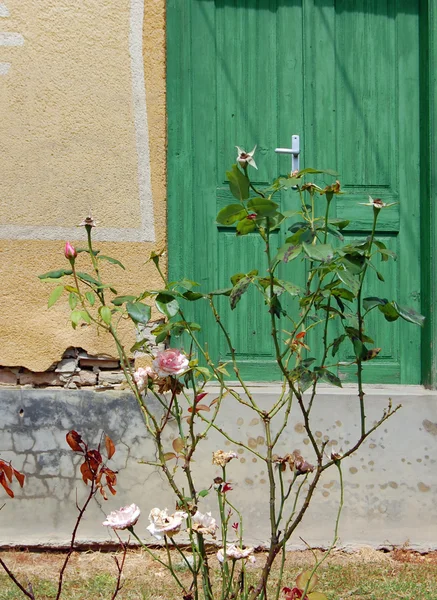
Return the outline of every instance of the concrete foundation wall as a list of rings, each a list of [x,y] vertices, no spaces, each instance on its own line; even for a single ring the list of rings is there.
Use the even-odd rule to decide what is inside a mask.
[[[86,489],[79,475],[79,458],[70,450],[65,441],[66,431],[76,429],[92,448],[96,446],[104,429],[116,444],[117,451],[109,465],[118,470],[117,496],[93,502],[79,531],[78,540],[85,543],[110,541],[113,534],[101,525],[105,514],[121,506],[135,501],[143,511],[135,531],[153,543],[146,529],[150,508],[155,507],[174,509],[174,498],[160,473],[139,461],[154,458],[154,442],[146,435],[135,401],[131,395],[120,391],[101,392],[78,390],[3,388],[0,392],[0,459],[12,460],[13,466],[27,474],[23,490],[14,482],[15,499],[9,499],[0,487],[0,500],[6,504],[0,512],[0,545],[61,545],[67,543],[76,517],[75,501],[85,498]],[[437,452],[437,394],[418,387],[368,388],[366,396],[369,423],[380,417],[390,396],[394,405],[400,403],[404,406],[369,439],[358,453],[344,462],[345,502],[340,528],[340,545],[346,547],[403,545],[424,551],[437,548]],[[212,452],[217,449],[236,450],[240,457],[227,466],[228,477],[233,486],[232,501],[244,513],[245,543],[260,545],[268,540],[268,500],[266,471],[262,461],[227,442],[214,432],[203,443],[202,449],[195,457],[195,476],[198,489],[208,488],[220,471],[210,463]],[[318,438],[330,437],[328,448],[346,451],[359,434],[358,420],[359,410],[355,389],[329,389],[320,391],[314,407],[315,431]],[[330,543],[339,499],[338,471],[334,467],[325,474],[309,511],[290,543],[290,547],[302,547],[301,536],[311,545],[324,547]],[[231,399],[225,398],[222,423],[235,439],[244,441],[262,454],[266,448],[260,421]],[[298,449],[311,462],[312,456],[303,426],[299,419],[292,420],[277,454],[283,454]],[[267,407],[278,390],[273,386],[253,387],[258,402]],[[201,501],[199,508],[218,516],[215,494],[211,493]],[[165,442],[170,452],[172,438],[177,437],[176,425],[169,422]],[[210,388],[209,398],[214,398],[214,388]]]

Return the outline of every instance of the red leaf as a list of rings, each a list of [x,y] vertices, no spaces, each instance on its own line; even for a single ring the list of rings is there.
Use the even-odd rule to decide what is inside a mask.
[[[1,467],[10,483],[11,481],[12,483],[13,470],[12,466],[9,464],[3,461],[2,460],[3,465],[2,463]]]
[[[14,494],[13,492],[8,485],[4,472],[2,472],[4,471],[0,472],[0,483],[3,487],[7,493],[11,498],[14,498]]]
[[[18,471],[14,469],[13,470],[14,474],[19,483],[20,487],[23,487],[25,479],[25,475]]]
[[[306,333],[304,330],[303,332],[301,332],[296,335],[296,339],[299,340],[305,337]]]
[[[73,451],[82,452],[83,450],[81,444],[84,444],[82,439],[81,437],[76,431],[72,430],[72,431],[68,432],[66,436],[66,440],[68,444]]]
[[[115,446],[113,442],[109,436],[107,435],[105,435],[105,445],[108,458],[109,459],[111,459],[115,452]]]
[[[188,412],[192,413],[193,411],[194,409],[196,413],[202,410],[206,411],[210,411],[210,407],[206,405],[202,404],[198,404],[194,407],[190,407],[188,408]]]
[[[92,481],[94,476],[87,461],[86,461],[81,465],[80,470],[82,474],[83,481],[84,481],[86,485],[88,481]]]
[[[204,393],[201,393],[196,396],[194,401],[196,404],[201,400],[209,393],[206,392],[202,392]]]

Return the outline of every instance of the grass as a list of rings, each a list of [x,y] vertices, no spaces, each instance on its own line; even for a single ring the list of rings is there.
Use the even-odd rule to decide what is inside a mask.
[[[319,582],[317,589],[324,592],[330,600],[437,600],[437,557],[433,554],[423,557],[413,553],[399,550],[388,554],[369,550],[350,555],[340,552],[333,553],[319,570]],[[66,600],[111,600],[116,580],[115,566],[110,553],[75,553],[68,570],[62,598]],[[183,596],[163,568],[152,561],[140,551],[129,551],[126,561],[123,589],[116,598],[120,600],[178,600]],[[38,553],[5,551],[0,554],[24,586],[30,580],[37,600],[50,600],[56,597],[57,584],[56,575],[63,558],[61,553]],[[290,552],[287,557],[284,584],[293,587],[297,574],[313,565],[309,552]],[[0,600],[18,600],[24,597],[5,574],[0,573]],[[261,553],[257,558],[258,565],[250,569],[251,578],[255,581],[258,569],[262,563],[263,557]],[[179,576],[188,581],[188,575],[180,568]]]

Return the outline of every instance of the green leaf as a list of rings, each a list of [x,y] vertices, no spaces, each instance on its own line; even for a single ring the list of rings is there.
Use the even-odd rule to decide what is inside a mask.
[[[359,279],[346,269],[342,270],[340,268],[337,272],[338,276],[341,280],[353,294],[355,297],[358,293],[360,288],[360,283]]]
[[[203,294],[198,292],[194,292],[190,290],[187,290],[183,295],[183,297],[187,300],[191,301],[195,301],[199,299],[203,298],[206,296]]]
[[[246,277],[246,274],[244,273],[237,273],[233,275],[230,278],[232,285],[235,286],[238,282],[239,281],[245,277]]]
[[[319,371],[319,375],[321,379],[326,381],[332,385],[336,386],[341,388],[342,386],[341,380],[338,377],[338,376],[331,372],[326,369],[322,369]]]
[[[195,369],[196,372],[204,377],[204,379],[210,379],[211,377],[211,373],[209,369],[205,367],[202,367],[196,366]]]
[[[353,301],[355,297],[354,293],[349,290],[344,288],[338,287],[333,290],[332,293],[333,296],[342,298],[348,301]]]
[[[368,351],[367,349],[359,338],[353,338],[353,342],[354,352],[357,359],[361,359],[362,360],[366,358],[367,356]]]
[[[247,211],[243,209],[241,204],[239,205],[235,204],[231,204],[221,209],[217,215],[216,220],[219,224],[227,226],[231,225],[236,222],[239,221],[247,215]]]
[[[349,225],[350,222],[351,221],[338,218],[334,218],[336,219],[329,219],[328,222],[329,224],[334,226],[341,230],[345,228]]]
[[[198,492],[198,496],[201,497],[205,497],[209,494],[209,490],[207,489],[205,489]]]
[[[358,329],[358,328],[347,326],[345,330],[349,338],[352,340],[355,338],[360,338],[360,333]],[[362,332],[361,337],[362,341],[367,343],[374,344],[374,340]]]
[[[236,228],[236,234],[239,235],[246,235],[253,232],[256,228],[256,224],[254,220],[245,217],[238,222]]]
[[[94,292],[87,292],[86,291],[85,296],[91,306],[94,306],[95,302],[95,295],[92,293]]]
[[[169,318],[173,317],[177,314],[179,310],[179,306],[178,301],[171,295],[159,293],[155,300],[155,304],[158,310],[163,314]]]
[[[104,260],[112,264],[113,264],[120,266],[124,271],[125,269],[125,268],[123,264],[118,260],[108,256],[102,255],[98,255],[97,258],[99,260]]]
[[[247,207],[249,210],[254,212],[258,215],[262,217],[272,216],[277,213],[278,204],[274,202],[267,198],[258,197],[249,200]]]
[[[378,308],[384,315],[385,319],[390,322],[395,321],[399,318],[400,315],[397,309],[392,302],[389,302],[383,305],[379,305]]]
[[[77,272],[77,274],[78,278],[85,282],[92,284],[99,288],[103,285],[97,280],[88,274],[86,273],[81,272]]]
[[[408,308],[398,304],[396,301],[393,301],[393,305],[398,312],[399,316],[403,319],[416,325],[423,326],[425,321],[425,317],[411,308]]]
[[[335,339],[332,345],[332,356],[335,356],[339,349],[342,342],[346,339],[346,335],[344,334],[341,335]]]
[[[338,176],[338,173],[332,170],[319,170],[312,168],[306,168],[304,169],[299,171],[296,176],[299,178],[300,177],[305,174],[326,174],[330,175],[334,177]]]
[[[303,392],[313,385],[314,381],[314,374],[310,371],[306,369],[303,369],[303,371],[299,379],[299,386],[301,391]]]
[[[81,311],[77,310],[73,310],[70,316],[70,317],[73,328],[76,329],[76,328],[78,324],[82,319],[82,316]]]
[[[228,178],[229,182],[230,189],[235,198],[241,201],[245,200],[249,198],[249,180],[240,170],[235,163],[232,167],[231,171],[226,172],[226,177]]]
[[[48,308],[50,308],[55,304],[62,294],[64,290],[64,286],[63,285],[59,285],[54,288],[51,293],[48,300]]]
[[[296,296],[301,295],[304,291],[303,289],[296,285],[290,282],[283,280],[276,280],[277,284],[283,288],[288,293],[292,296]]]
[[[302,244],[295,245],[291,244],[284,244],[278,251],[276,255],[274,260],[283,261],[285,264],[293,260],[299,256],[302,250]]]
[[[151,307],[140,302],[127,302],[126,307],[127,312],[130,317],[135,324],[139,323],[143,324],[147,324],[150,319],[151,315]]]
[[[110,308],[106,306],[102,306],[99,310],[100,315],[102,319],[107,325],[111,325],[112,314]]]
[[[44,274],[38,276],[38,278],[42,280],[45,279],[57,279],[65,275],[72,275],[73,271],[70,269],[61,269],[57,270],[54,270]]]
[[[120,306],[127,302],[133,302],[136,300],[136,296],[128,295],[124,295],[126,296],[119,296],[113,299],[112,302],[115,306]]]
[[[167,337],[168,336],[172,326],[172,323],[166,323],[160,325],[154,329],[153,328],[152,333],[155,337],[155,340],[157,344],[158,344],[164,341]]]
[[[219,295],[229,296],[233,288],[229,287],[230,288],[224,288],[212,291],[207,295],[213,296],[217,296],[215,295],[221,296]]]
[[[305,252],[311,260],[326,262],[330,261],[334,256],[334,250],[330,244],[320,244],[314,245],[303,242],[302,246]]]
[[[361,273],[366,263],[366,257],[359,253],[348,253],[343,256],[342,261],[348,271],[355,275]]]
[[[69,305],[72,311],[73,310],[76,308],[78,302],[78,298],[76,294],[72,292],[70,292],[69,297]]]
[[[91,320],[89,315],[86,311],[82,311],[80,312],[81,316],[82,320],[83,320],[89,324],[91,324]]]
[[[383,306],[388,303],[388,300],[386,299],[381,298],[377,297],[367,297],[363,299],[363,307],[366,311],[371,309],[374,307],[379,305]]]
[[[245,276],[239,280],[233,288],[230,295],[230,306],[233,311],[240,300],[242,296],[247,290],[252,281],[251,277]]]
[[[170,323],[170,328],[173,335],[179,336],[185,331],[200,331],[202,327],[198,324],[193,322],[177,321]]]

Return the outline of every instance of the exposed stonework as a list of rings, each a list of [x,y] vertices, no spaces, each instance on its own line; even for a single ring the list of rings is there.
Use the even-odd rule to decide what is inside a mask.
[[[42,372],[34,372],[22,367],[0,367],[0,385],[35,387],[60,387],[71,389],[90,387],[121,388],[125,383],[125,377],[119,360],[110,356],[92,356],[81,348],[68,348],[59,362],[53,364],[49,370]],[[132,366],[135,364],[132,359]]]

